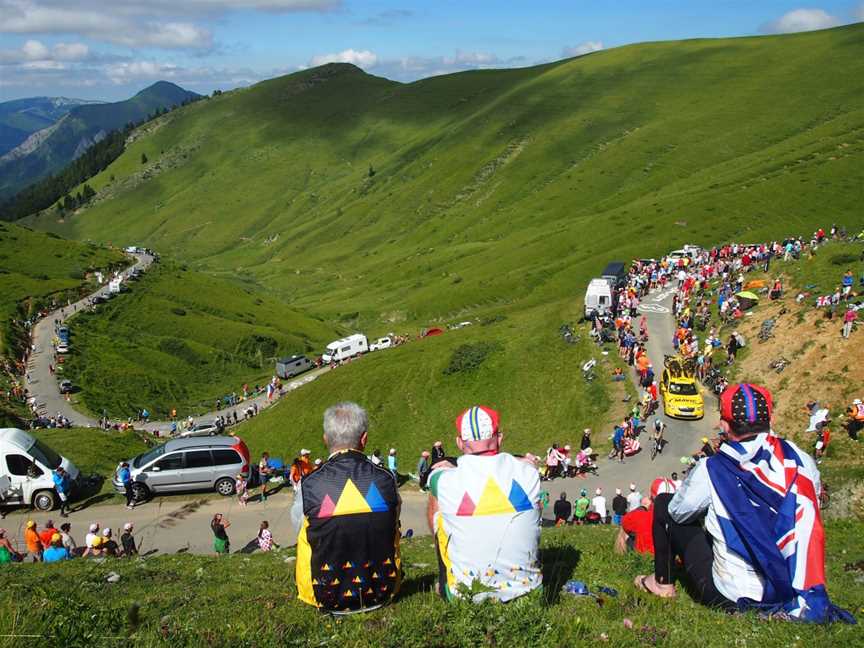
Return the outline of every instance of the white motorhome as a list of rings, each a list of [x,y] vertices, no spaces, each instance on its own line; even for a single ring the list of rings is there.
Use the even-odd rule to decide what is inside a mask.
[[[0,480],[6,487],[2,494],[5,505],[13,505],[32,506],[41,511],[51,511],[59,500],[54,485],[52,473],[58,466],[62,466],[73,482],[77,481],[80,473],[73,463],[25,431],[14,428],[1,428],[0,433]]]
[[[596,311],[599,315],[611,311],[613,295],[611,286],[609,280],[602,278],[596,278],[591,280],[586,291],[584,302],[585,310],[585,316],[588,317],[592,311]]]
[[[365,353],[369,350],[367,337],[362,334],[356,334],[337,340],[328,344],[322,356],[322,360],[326,363],[334,362],[339,362]]]

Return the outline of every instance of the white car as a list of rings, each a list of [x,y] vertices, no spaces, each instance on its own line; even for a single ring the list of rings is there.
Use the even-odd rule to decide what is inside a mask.
[[[369,347],[370,352],[374,351],[387,349],[393,347],[393,340],[389,337],[382,337],[372,343]]]
[[[182,432],[178,436],[182,438],[205,436],[213,436],[219,433],[219,427],[214,423],[200,423],[195,425],[191,428]]]
[[[56,348],[56,352],[60,354],[65,354],[69,353],[69,347],[67,344],[61,343],[59,344],[58,344]]]

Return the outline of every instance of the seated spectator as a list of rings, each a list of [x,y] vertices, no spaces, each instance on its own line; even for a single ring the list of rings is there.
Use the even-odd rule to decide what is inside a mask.
[[[590,501],[587,496],[587,489],[581,489],[580,496],[575,502],[574,521],[577,524],[583,524],[590,507]]]
[[[728,440],[715,455],[697,464],[676,495],[660,494],[655,501],[653,536],[655,551],[654,574],[636,577],[636,587],[666,599],[676,596],[672,569],[677,555],[683,563],[682,578],[699,603],[728,610],[757,608],[764,613],[777,613],[797,620],[813,622],[855,622],[851,614],[830,603],[825,585],[824,558],[824,531],[819,510],[820,476],[813,459],[789,441],[778,438],[771,429],[773,400],[767,389],[749,384],[734,384],[720,394],[720,426]]]
[[[331,455],[319,469],[302,478],[292,510],[292,518],[299,533],[297,540],[296,580],[299,600],[332,613],[349,613],[375,609],[390,601],[400,589],[402,575],[399,542],[400,535],[399,516],[401,503],[393,473],[362,454],[367,442],[368,419],[366,412],[355,403],[343,402],[326,409],[323,421],[324,441]]]
[[[556,526],[561,526],[569,522],[572,515],[572,504],[567,500],[567,496],[566,492],[561,492],[559,499],[554,503],[553,512],[555,516],[555,522]]]
[[[615,493],[616,493],[612,503],[613,514],[612,519],[612,523],[616,525],[620,525],[624,515],[627,513],[628,504],[627,500],[623,495],[620,488],[616,488]]]
[[[446,601],[465,596],[466,587],[472,591],[471,598],[476,603],[487,599],[509,601],[540,587],[542,582],[538,551],[541,513],[539,474],[532,455],[521,459],[500,451],[504,435],[499,431],[499,413],[486,407],[476,406],[463,412],[456,420],[456,445],[463,454],[453,464],[436,467],[429,478],[428,522],[435,538],[439,567],[439,592]]]
[[[103,554],[110,557],[117,557],[119,554],[119,547],[117,543],[113,538],[112,530],[107,526],[103,531],[103,540],[101,546]]]
[[[676,488],[672,479],[658,478],[651,483],[650,496],[641,498],[639,506],[624,515],[616,542],[616,552],[623,553],[629,550],[644,554],[654,554],[653,535],[653,502],[659,494],[675,492]]]
[[[69,551],[63,546],[63,541],[61,535],[58,533],[54,533],[49,544],[49,547],[44,550],[43,555],[43,562],[47,563],[58,562],[71,559]]]
[[[138,551],[133,533],[134,528],[132,522],[126,522],[123,528],[124,532],[121,535],[122,552],[125,557],[130,557],[138,555]]]
[[[17,551],[8,538],[6,529],[0,528],[0,564],[15,562],[20,562],[24,557]]]

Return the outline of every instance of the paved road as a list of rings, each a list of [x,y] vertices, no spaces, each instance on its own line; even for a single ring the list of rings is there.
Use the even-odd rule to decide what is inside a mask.
[[[594,489],[602,487],[611,514],[611,500],[617,486],[626,495],[631,482],[636,484],[642,494],[647,494],[650,482],[657,477],[668,476],[674,471],[681,473],[680,457],[697,451],[701,445],[700,440],[703,436],[711,436],[717,424],[716,405],[712,394],[704,394],[706,416],[698,421],[682,421],[662,416],[662,404],[656,416],[660,416],[668,425],[663,437],[667,442],[661,454],[651,461],[649,439],[644,435],[640,442],[643,448],[639,453],[626,459],[624,465],[601,456],[598,461],[598,475],[585,478],[559,479],[543,483],[553,501],[564,491],[572,502],[583,488],[587,489],[589,499],[594,496]],[[641,311],[646,315],[649,337],[647,351],[659,380],[663,365],[664,355],[674,353],[672,342],[674,331],[674,320],[671,314],[672,289],[662,291],[652,291],[643,301]],[[546,518],[553,519],[551,505],[546,512]],[[594,431],[594,435],[609,435],[609,431]],[[631,379],[637,384],[635,372],[630,371]]]
[[[76,398],[73,394],[70,401],[59,392],[59,380],[50,372],[50,365],[55,363],[53,340],[55,336],[55,321],[65,323],[76,314],[90,307],[92,296],[108,294],[107,284],[88,297],[49,314],[34,326],[31,339],[36,348],[29,358],[25,385],[31,395],[35,397],[39,414],[47,417],[61,415],[70,420],[75,427],[95,427],[99,423],[90,416],[80,412],[75,407]],[[234,407],[211,412],[195,417],[196,421],[211,422],[221,415],[231,415],[235,410],[242,421],[244,409],[256,403],[259,411],[277,402],[277,396],[272,401],[264,394],[246,400]],[[282,385],[286,393],[307,384],[330,369],[326,366],[306,373],[294,380]],[[134,254],[135,263],[123,272],[124,281],[134,268],[145,272],[152,264],[155,258],[148,254]],[[146,424],[136,423],[136,428],[167,433],[171,425],[171,421],[151,421]]]
[[[173,497],[160,498],[129,511],[121,505],[93,507],[72,514],[73,536],[80,539],[91,522],[98,521],[102,526],[121,527],[127,521],[133,522],[146,550],[156,548],[167,553],[183,550],[195,553],[211,553],[212,540],[209,531],[209,521],[216,512],[226,513],[232,522],[231,535],[235,551],[239,550],[256,535],[261,520],[268,519],[277,541],[291,545],[297,533],[291,526],[289,511],[293,496],[284,491],[271,497],[264,503],[254,502],[244,509],[236,503],[236,498],[204,497],[190,500]],[[706,395],[706,416],[702,421],[685,422],[663,417],[668,425],[665,437],[668,443],[663,453],[652,462],[646,449],[622,463],[600,458],[598,475],[585,478],[558,479],[544,484],[554,499],[565,491],[572,502],[584,487],[591,497],[596,487],[602,487],[609,506],[616,486],[626,492],[629,483],[635,482],[644,494],[653,479],[681,469],[680,456],[695,452],[702,436],[709,436],[716,424],[713,397]],[[659,374],[664,354],[672,353],[673,320],[669,314],[672,291],[651,293],[644,301],[649,333],[648,354]],[[403,491],[402,531],[410,528],[417,534],[428,533],[425,520],[425,495],[412,491]],[[22,538],[24,521],[32,514],[21,512],[10,515],[5,525],[13,537]],[[61,398],[58,391],[52,404],[79,424],[89,422]],[[53,333],[53,316],[46,319],[47,331],[37,331],[37,345],[49,344]],[[46,364],[44,375],[34,372],[33,377],[56,386]],[[37,521],[44,522],[48,516],[38,514]],[[551,506],[545,514],[551,518]],[[67,316],[75,310],[65,309]]]
[[[24,549],[23,534],[26,521],[31,518],[37,521],[40,530],[48,519],[53,519],[55,526],[68,521],[72,524],[71,535],[81,545],[91,523],[98,522],[102,528],[110,527],[118,539],[125,522],[132,522],[143,553],[156,549],[161,555],[180,551],[198,554],[213,554],[213,540],[209,525],[214,513],[223,513],[232,524],[228,531],[233,551],[239,551],[256,537],[262,520],[267,520],[277,543],[284,546],[294,546],[297,533],[290,521],[290,508],[293,502],[292,489],[288,486],[283,490],[270,496],[263,504],[255,497],[244,507],[239,506],[236,497],[226,498],[206,496],[190,499],[178,497],[163,497],[128,510],[122,505],[98,506],[72,512],[68,518],[61,518],[56,510],[51,515],[24,511],[11,514],[0,523],[16,541],[19,551]],[[426,496],[416,491],[402,492],[403,503],[401,517],[403,535],[409,528],[416,533],[426,533],[425,510]]]

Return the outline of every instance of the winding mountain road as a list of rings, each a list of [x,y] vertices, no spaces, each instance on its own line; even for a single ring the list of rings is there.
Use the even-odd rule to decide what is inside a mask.
[[[212,544],[208,524],[214,512],[226,512],[232,522],[231,536],[246,542],[256,536],[260,521],[267,518],[277,540],[290,545],[296,536],[288,514],[294,496],[276,494],[263,503],[254,501],[244,508],[238,506],[235,498],[200,497],[196,499],[161,496],[130,511],[119,505],[107,505],[73,512],[70,517],[76,537],[83,535],[91,521],[98,520],[103,526],[120,527],[127,521],[132,521],[145,544],[145,550],[155,548],[162,552],[189,551],[193,553],[212,553]],[[564,491],[572,502],[584,487],[592,498],[595,488],[602,487],[609,509],[616,486],[626,493],[631,482],[645,495],[652,480],[681,470],[680,457],[694,452],[700,445],[699,438],[712,435],[716,422],[716,404],[712,394],[705,394],[707,415],[703,420],[686,422],[663,417],[667,424],[665,449],[652,462],[647,448],[648,440],[643,441],[643,450],[622,464],[600,457],[598,474],[580,478],[557,479],[544,484],[553,501]],[[80,413],[59,393],[58,382],[47,366],[52,362],[55,319],[63,322],[90,304],[88,298],[50,314],[34,327],[33,338],[36,348],[29,363],[27,384],[39,404],[39,411],[45,415],[61,414],[79,426],[96,426],[96,421]],[[674,321],[670,314],[673,290],[651,292],[643,301],[640,311],[646,315],[649,335],[647,351],[658,374],[662,371],[664,355],[673,353]],[[419,534],[428,533],[425,521],[426,498],[424,494],[403,488],[402,526]],[[138,254],[133,268],[145,270],[154,262],[150,255]],[[20,512],[9,517],[17,520],[19,544],[24,522],[32,513]],[[261,409],[273,403],[263,396],[243,402],[239,407],[246,407],[255,401]],[[165,430],[170,422],[152,422],[142,427],[148,430]],[[320,369],[289,385],[289,389],[296,388],[318,375]],[[197,418],[203,420],[215,418],[219,413],[213,412]],[[548,520],[552,519],[551,505],[543,516]],[[630,377],[635,383],[635,372],[629,371]],[[93,294],[106,292],[106,287]],[[235,550],[242,547],[235,542]]]

